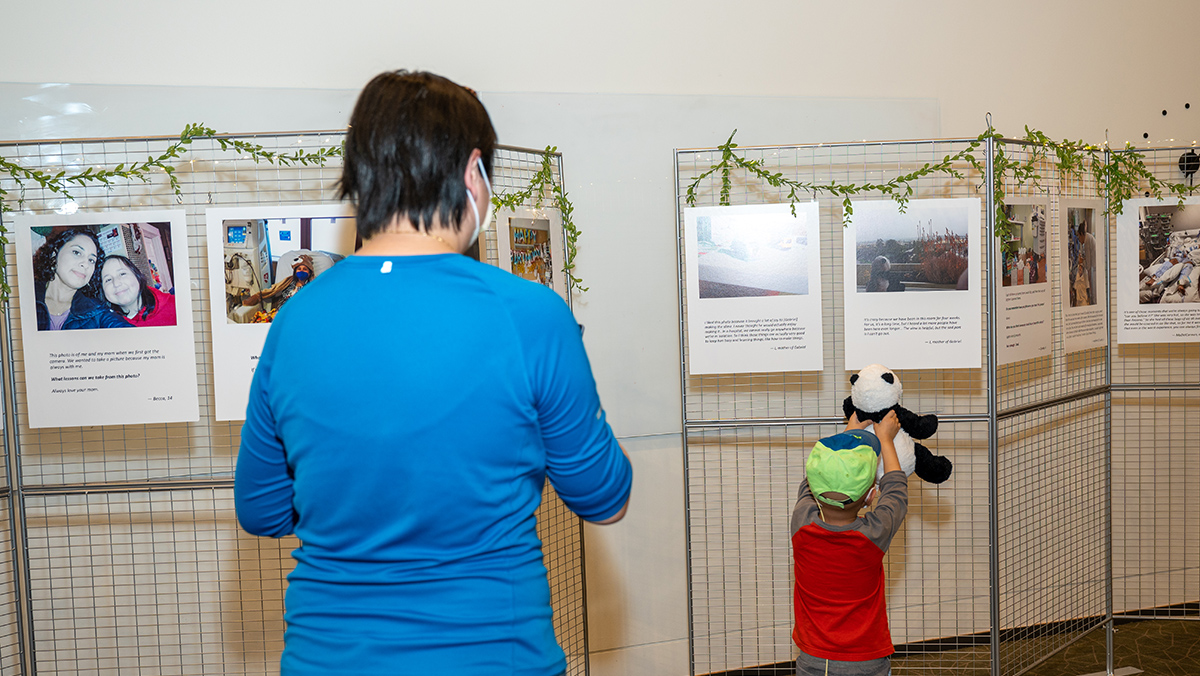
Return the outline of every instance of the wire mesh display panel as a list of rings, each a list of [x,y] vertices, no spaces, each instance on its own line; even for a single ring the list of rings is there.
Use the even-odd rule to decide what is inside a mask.
[[[1200,499],[1192,488],[1200,481],[1200,462],[1192,442],[1200,432],[1200,342],[1183,343],[1127,344],[1116,345],[1112,362],[1113,394],[1113,592],[1115,613],[1148,618],[1200,619]],[[1139,213],[1139,254],[1153,259],[1164,249],[1170,231],[1195,227],[1182,219],[1160,217],[1156,222],[1143,222]],[[1156,177],[1167,182],[1184,181],[1178,158],[1192,148],[1164,148],[1137,152]],[[1111,238],[1112,270],[1116,271],[1116,232]],[[1116,303],[1113,299],[1113,332],[1116,336]],[[1175,206],[1176,200],[1168,197],[1162,203],[1164,207]],[[1120,281],[1114,274],[1114,290]]]
[[[1085,632],[1103,625],[1107,618],[1108,542],[1108,394],[1100,394],[1006,418],[1000,423],[998,464],[1000,641],[1001,674],[1018,674],[1053,654]]]
[[[1200,434],[1200,390],[1152,390],[1114,391],[1113,414],[1113,580],[1114,612],[1143,617],[1200,619],[1200,496],[1194,488],[1200,484],[1200,460],[1194,441]]]
[[[726,672],[753,666],[774,665],[784,674],[793,668],[792,557],[790,541],[790,517],[810,449],[817,440],[842,429],[841,424],[817,423],[789,425],[717,427],[689,432],[688,500],[694,673]],[[885,560],[888,611],[893,640],[900,646],[892,668],[897,675],[937,673],[971,666],[987,669],[990,653],[972,636],[989,629],[988,574],[988,508],[973,494],[988,487],[985,423],[946,423],[936,435],[944,448],[953,448],[956,481],[937,486],[910,482],[910,507],[905,526],[894,539]]]
[[[689,422],[776,417],[789,418],[841,417],[841,402],[849,393],[848,373],[843,369],[844,329],[841,319],[843,305],[842,200],[819,195],[824,370],[816,372],[690,376],[684,368],[684,419]],[[761,162],[764,169],[799,182],[882,183],[899,174],[915,171],[926,163],[937,162],[968,147],[965,141],[931,141],[735,149],[745,159]],[[985,372],[981,369],[909,370],[903,373],[905,406],[913,410],[942,414],[983,414],[988,409]],[[964,180],[935,175],[914,183],[915,198],[980,198],[982,223],[986,223],[983,178],[965,160],[954,168],[964,175]],[[692,181],[722,159],[720,150],[689,150],[676,152],[678,209],[681,254],[687,256],[682,243],[684,196]],[[735,170],[731,175],[730,205],[786,203],[787,193]],[[712,176],[697,186],[695,206],[714,206],[720,203],[721,182]],[[687,308],[684,302],[682,322],[683,360],[688,361]],[[681,297],[686,298],[686,271],[681,272]],[[878,194],[864,193],[863,200],[882,199]]]
[[[989,260],[988,178],[964,160],[954,167],[963,177],[940,175],[917,180],[913,198],[977,197],[981,200],[982,278],[980,288],[982,369],[902,371],[905,407],[942,416],[942,426],[927,446],[955,461],[954,476],[940,487],[910,480],[911,512],[887,557],[889,618],[896,650],[894,673],[1016,673],[1062,648],[1067,639],[1106,621],[1107,530],[1107,345],[1069,353],[1066,336],[1077,328],[1064,321],[1067,211],[1087,207],[1098,224],[1105,209],[1092,178],[1061,177],[1053,164],[1019,141],[1005,141],[1002,149],[1009,160],[1036,162],[1038,181],[1004,180],[1006,204],[1042,206],[1048,227],[1036,246],[1044,262],[1038,283],[1048,283],[1051,344],[1045,356],[997,367],[995,392],[988,389],[989,319],[1002,329],[1004,306],[989,307],[988,283],[999,285],[1000,258]],[[850,384],[842,362],[846,339],[841,321],[844,291],[841,199],[819,198],[824,364],[820,372],[691,376],[686,299],[681,305],[681,333],[694,673],[720,672],[787,660],[791,657],[788,543],[783,528],[765,528],[760,524],[789,513],[808,448],[822,435],[837,428]],[[793,181],[817,183],[881,183],[968,148],[969,140],[735,149],[735,153]],[[1031,551],[1052,560],[1075,555],[1074,541],[1051,527],[1022,530],[1015,521],[1030,508],[1023,495],[1001,488],[996,495],[999,524],[991,519],[990,482],[999,475],[1013,482],[1033,464],[1034,452],[1069,435],[1075,466],[1065,473],[1056,469],[1039,477],[1046,490],[1068,489],[1092,510],[1069,536],[1087,541],[1065,570],[1076,576],[1031,576],[1024,557]],[[677,151],[681,298],[688,298],[683,232],[684,196],[692,186],[699,207],[721,202],[719,173],[694,186],[692,181],[721,160],[720,150]],[[787,194],[736,169],[729,176],[728,205],[787,202]],[[989,444],[1008,435],[1014,440],[990,466]],[[767,555],[782,572],[763,583]],[[996,429],[988,428],[991,414],[1015,413]],[[1033,440],[1023,452],[1014,441],[1025,433]],[[998,529],[1001,539],[996,560],[990,541]],[[992,604],[999,599],[1000,616],[994,619]]]
[[[283,644],[283,598],[286,574],[293,566],[289,553],[299,544],[293,537],[278,540],[249,536],[238,527],[231,488],[28,496],[25,502],[30,569],[35,663],[38,673],[275,674]]]
[[[819,197],[824,368],[818,372],[690,376],[686,301],[681,309],[683,373],[693,669],[698,674],[728,671],[772,663],[783,673],[792,657],[791,560],[788,521],[809,449],[818,438],[842,428],[842,401],[849,393],[849,374],[844,368],[842,200]],[[902,371],[905,406],[920,413],[938,413],[944,422],[927,446],[956,463],[952,480],[938,486],[910,480],[910,513],[885,560],[888,578],[887,600],[893,639],[900,646],[893,665],[896,674],[950,673],[958,669],[989,669],[989,611],[988,394],[985,368]],[[967,148],[966,140],[736,149],[742,156],[798,182],[880,183]],[[980,237],[987,235],[986,181],[966,160],[955,167],[965,178],[925,177],[915,184],[915,198],[980,198]],[[721,159],[720,150],[677,151],[681,256],[689,255],[682,243],[684,196],[693,180]],[[786,202],[786,193],[732,172],[728,203],[735,205]],[[697,185],[696,206],[713,206],[720,202],[720,180]],[[977,284],[984,327],[987,320],[985,284],[992,267],[985,262]],[[681,298],[686,298],[686,267],[681,257]],[[981,331],[981,362],[986,363],[986,331]],[[881,199],[869,193],[861,199]]]
[[[13,290],[9,328],[13,348],[9,360],[16,385],[13,401],[20,492],[31,535],[28,559],[36,610],[32,630],[37,668],[47,673],[113,669],[159,673],[269,673],[277,671],[282,635],[282,597],[262,590],[281,590],[291,562],[280,563],[295,544],[258,541],[238,533],[226,492],[231,485],[242,423],[215,421],[211,328],[204,210],[216,206],[277,206],[335,202],[334,184],[341,174],[337,157],[325,166],[256,162],[245,153],[223,150],[215,139],[195,139],[174,169],[182,191],[177,195],[163,175],[145,183],[115,181],[111,187],[72,187],[72,199],[30,183],[23,190],[6,177],[4,185],[19,212],[43,213],[177,207],[185,210],[199,390],[200,421],[191,423],[35,429],[29,428],[17,288]],[[568,674],[587,673],[581,523],[547,486],[537,517],[550,580],[557,636],[568,655]],[[23,167],[70,174],[89,166],[110,168],[162,154],[175,139],[155,138],[0,144],[0,154]],[[492,180],[497,191],[519,191],[543,165],[542,152],[503,147],[496,150]],[[342,144],[342,132],[233,136],[279,154],[328,149]],[[253,588],[230,587],[228,577],[250,570],[261,578]],[[494,230],[480,239],[488,261],[498,261]],[[178,582],[183,579],[196,596],[183,611]],[[16,255],[10,246],[6,262],[8,279],[16,280]],[[561,182],[561,156],[551,157],[552,173]],[[123,548],[121,563],[113,563],[113,547]]]
[[[16,584],[16,576],[14,556],[15,544],[11,527],[12,510],[10,501],[11,495],[6,487],[0,490],[0,675],[17,674],[20,669],[21,641],[18,604],[20,600]]]
[[[1143,386],[1182,385],[1200,388],[1200,343],[1193,341],[1185,343],[1121,344],[1116,346],[1112,367],[1112,381],[1115,386]],[[1160,180],[1177,184],[1185,178],[1179,167],[1179,156],[1192,148],[1165,148],[1137,151],[1146,167]],[[1168,218],[1154,223],[1146,223],[1139,234],[1139,247],[1153,257],[1164,250],[1166,237],[1177,226]],[[1114,290],[1118,281],[1115,275],[1117,257],[1116,234],[1114,226],[1110,244],[1111,259],[1110,268],[1114,270],[1113,283]],[[1178,204],[1175,198],[1165,197],[1162,204],[1165,208]],[[1114,336],[1116,329],[1116,302],[1114,293],[1112,309]],[[1179,228],[1194,228],[1186,223]],[[1149,196],[1148,192],[1135,197]]]
[[[1043,282],[1049,285],[1051,336],[1050,350],[1046,356],[997,366],[997,407],[1002,412],[1021,407],[1041,405],[1050,400],[1075,395],[1090,389],[1108,386],[1107,345],[1068,353],[1066,346],[1068,333],[1079,329],[1074,321],[1069,327],[1064,319],[1070,296],[1065,291],[1068,266],[1068,210],[1074,208],[1092,208],[1092,223],[1098,238],[1105,235],[1104,203],[1093,176],[1089,173],[1080,178],[1060,175],[1056,165],[1032,146],[1018,141],[1005,141],[1003,151],[1008,160],[1024,163],[1032,161],[1040,179],[1021,182],[1008,175],[1002,182],[1005,204],[1011,208],[1018,205],[1042,206],[1046,209],[1047,239],[1038,243],[1045,261]],[[998,317],[1002,318],[1004,310],[998,309]]]

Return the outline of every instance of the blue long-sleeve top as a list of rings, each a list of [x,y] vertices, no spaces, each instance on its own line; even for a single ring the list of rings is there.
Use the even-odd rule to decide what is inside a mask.
[[[547,580],[534,518],[546,477],[573,512],[597,521],[615,515],[628,500],[632,471],[604,417],[578,327],[566,305],[551,290],[456,254],[385,258],[352,256],[334,266],[295,295],[275,318],[253,380],[236,471],[235,498],[239,522],[250,533],[278,537],[293,533],[301,540],[286,595],[284,674],[495,673],[553,675],[565,670],[565,659],[554,638]]]

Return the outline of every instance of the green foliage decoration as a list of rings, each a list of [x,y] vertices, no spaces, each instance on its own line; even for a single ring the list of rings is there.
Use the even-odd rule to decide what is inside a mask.
[[[88,167],[75,173],[59,172],[51,173],[25,167],[0,157],[0,171],[15,182],[18,190],[17,208],[23,206],[27,187],[33,183],[42,189],[73,200],[72,188],[102,185],[111,188],[116,180],[150,182],[157,172],[165,175],[177,200],[182,201],[183,191],[174,164],[184,156],[195,138],[213,138],[222,150],[243,153],[256,163],[267,162],[284,166],[293,166],[299,164],[324,166],[331,158],[343,156],[342,145],[310,151],[298,151],[289,154],[270,151],[257,144],[221,136],[213,129],[201,124],[187,124],[176,141],[172,143],[159,155],[148,155],[146,160],[119,164],[111,168]],[[11,293],[6,271],[0,269],[0,302],[7,301]],[[0,186],[0,214],[15,211],[9,200],[9,192]],[[7,227],[0,227],[0,256],[9,243]]]
[[[902,211],[915,193],[914,182],[922,178],[936,174],[945,174],[961,179],[966,179],[957,167],[983,144],[981,140],[974,141],[967,148],[936,163],[927,163],[911,172],[897,176],[883,183],[816,183],[792,180],[779,172],[773,173],[767,169],[762,161],[743,158],[733,152],[739,146],[732,140],[737,132],[736,128],[726,142],[718,147],[722,155],[718,162],[692,180],[686,189],[685,200],[690,207],[695,205],[697,190],[703,180],[719,170],[721,175],[720,205],[728,205],[732,185],[730,170],[736,167],[744,170],[775,188],[788,190],[787,198],[795,216],[795,204],[800,201],[803,193],[814,195],[823,193],[842,198],[843,214],[843,226],[850,223],[853,213],[852,197],[867,193],[876,192],[894,199]]]
[[[0,156],[0,177],[7,177],[16,184],[18,193],[15,208],[11,203],[9,191],[0,186],[0,216],[23,206],[27,188],[33,186],[73,200],[72,190],[77,187],[104,186],[111,188],[116,181],[140,181],[147,184],[158,174],[165,175],[178,201],[182,202],[183,190],[174,165],[182,159],[195,139],[213,139],[222,151],[239,153],[257,164],[262,162],[283,166],[325,166],[330,160],[344,156],[344,148],[341,144],[312,151],[298,150],[292,153],[282,153],[268,150],[258,144],[221,135],[213,129],[202,124],[187,124],[177,139],[158,155],[148,155],[145,161],[119,164],[111,168],[88,167],[73,173],[62,171],[51,173],[25,167]],[[564,268],[570,289],[585,292],[580,279],[574,275],[574,263],[580,232],[573,220],[573,206],[562,186],[555,181],[552,166],[552,155],[558,148],[548,146],[543,156],[541,167],[525,190],[509,195],[494,195],[495,205],[516,208],[532,197],[539,209],[547,191],[554,206],[561,212],[566,236],[567,254]],[[11,293],[5,269],[0,265],[0,302],[7,301]],[[7,228],[0,222],[0,257],[9,243]]]
[[[562,269],[567,279],[569,293],[588,291],[588,287],[582,285],[583,280],[576,276],[575,258],[577,253],[578,241],[581,232],[573,220],[574,207],[561,183],[555,179],[553,164],[557,150],[557,146],[547,146],[542,154],[541,165],[531,178],[525,189],[515,192],[495,193],[492,198],[493,204],[498,208],[505,208],[515,210],[531,202],[536,210],[542,208],[548,193],[551,203],[561,214],[567,252],[565,261]]]
[[[1142,194],[1160,199],[1174,196],[1180,203],[1200,187],[1160,180],[1146,165],[1144,155],[1135,147],[1127,143],[1123,150],[1110,152],[1107,146],[1069,140],[1055,141],[1043,133],[1026,126],[1024,137],[1008,140],[993,128],[989,118],[987,130],[968,143],[963,150],[881,183],[814,183],[794,180],[766,169],[762,161],[747,159],[733,152],[738,146],[733,140],[737,130],[718,148],[721,159],[693,179],[686,188],[685,199],[688,206],[695,206],[698,190],[705,179],[720,171],[719,205],[728,206],[732,185],[731,170],[740,169],[777,189],[785,190],[794,215],[796,205],[805,194],[813,196],[821,194],[842,198],[843,227],[853,219],[852,197],[875,192],[896,201],[901,212],[915,193],[914,182],[938,174],[965,180],[962,170],[969,166],[982,177],[986,172],[986,157],[979,151],[991,140],[993,149],[993,199],[995,210],[994,236],[1007,243],[1011,223],[1005,212],[1006,185],[1018,188],[1028,184],[1040,187],[1043,179],[1038,167],[1053,166],[1061,183],[1092,178],[1099,197],[1108,198],[1107,214],[1120,214],[1125,200]],[[1026,149],[1022,159],[1007,151],[1009,144]]]

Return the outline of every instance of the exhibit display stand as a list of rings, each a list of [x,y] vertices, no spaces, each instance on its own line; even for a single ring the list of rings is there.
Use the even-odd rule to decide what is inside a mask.
[[[219,334],[242,347],[262,339],[274,309],[266,291],[285,282],[295,261],[308,257],[316,275],[354,250],[353,214],[337,204],[335,185],[341,174],[340,153],[328,154],[326,162],[261,162],[208,137],[192,139],[184,158],[173,165],[178,192],[160,171],[147,182],[116,180],[110,185],[71,186],[71,198],[29,180],[22,188],[6,177],[0,185],[9,192],[5,273],[12,290],[3,321],[4,473],[0,473],[0,673],[277,673],[283,641],[283,595],[297,540],[252,537],[239,528],[233,510],[233,477],[242,423],[236,411],[241,381],[214,373]],[[171,320],[194,348],[175,361],[186,367],[199,410],[184,407],[159,415],[164,400],[177,405],[179,394],[134,386],[163,359],[157,346],[99,347],[89,342],[100,334],[168,338],[171,329],[141,326],[127,332],[38,330],[29,288],[16,282],[33,246],[90,214],[105,214],[91,227],[105,252],[126,254],[180,304],[185,297],[191,313]],[[556,633],[568,659],[568,675],[587,671],[582,525],[547,485],[536,521],[549,575]],[[178,137],[0,143],[0,156],[20,166],[52,173],[131,165],[162,154]],[[562,182],[562,157],[556,153],[501,146],[495,152],[492,184],[498,193],[521,193],[549,158],[554,180]],[[329,152],[342,146],[344,131],[221,136],[279,154]],[[29,360],[38,342],[54,386],[34,396]],[[479,259],[499,265],[495,229],[481,235]],[[314,387],[337,374],[326,372],[320,355],[313,355],[310,379]],[[120,424],[97,424],[86,417],[109,405]],[[182,227],[171,231],[166,213],[177,214]],[[102,394],[111,381],[130,388]],[[138,214],[157,214],[144,224]]]
[[[873,361],[895,368],[903,383],[902,406],[918,413],[937,413],[941,425],[926,445],[955,464],[949,481],[935,485],[910,476],[908,516],[884,559],[895,674],[1021,674],[1093,631],[1106,631],[1110,672],[1114,618],[1200,617],[1200,508],[1200,461],[1193,448],[1200,429],[1200,356],[1195,338],[1174,344],[1116,345],[1117,242],[1102,186],[1091,175],[1061,176],[1051,155],[1019,140],[979,140],[978,162],[959,161],[952,170],[919,178],[904,209],[878,191],[854,194],[854,213],[844,224],[843,197],[817,191],[797,196],[743,171],[713,172],[724,156],[720,148],[676,150],[682,412],[684,436],[692,674],[710,674],[770,665],[785,672],[794,657],[789,519],[809,451],[817,440],[842,429],[850,376]],[[789,293],[750,273],[790,243],[718,233],[696,219],[747,205],[806,204],[815,199],[820,222],[805,246],[819,247],[820,315],[806,320],[821,331],[819,361],[797,351],[792,368],[749,358],[739,372],[736,353],[722,354],[721,369],[691,366],[727,338],[691,315],[768,317]],[[976,139],[733,148],[732,152],[766,171],[802,184],[878,184],[967,150]],[[912,254],[958,238],[978,243],[956,281],[936,279],[930,259]],[[1178,150],[1141,151],[1147,168],[1162,180],[1176,181]],[[1038,181],[993,175],[1000,151],[1008,160],[1035,160]],[[863,235],[878,210],[897,222],[911,219],[911,234]],[[872,262],[890,255],[891,290],[873,286]],[[968,205],[975,213],[949,220],[928,210],[948,202]],[[1010,206],[1012,231],[996,238],[997,197]],[[965,296],[978,313],[975,328],[960,331],[972,309],[937,310]],[[739,339],[761,347],[790,347],[763,334],[743,333]],[[953,334],[953,349],[924,350],[924,345]]]

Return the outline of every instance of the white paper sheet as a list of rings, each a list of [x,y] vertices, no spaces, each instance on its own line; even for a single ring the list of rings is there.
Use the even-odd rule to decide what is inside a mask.
[[[688,335],[688,367],[691,374],[803,371],[823,369],[823,358],[818,204],[814,202],[795,204],[795,217],[789,204],[685,208]]]
[[[208,209],[206,213],[213,347],[214,380],[217,420],[244,420],[251,381],[270,326],[268,319],[272,310],[278,310],[278,302],[270,299],[252,305],[246,303],[292,276],[292,264],[300,254],[312,258],[316,277],[355,250],[355,218],[348,204],[257,207],[225,207]],[[302,293],[304,288],[300,287],[293,292]]]
[[[1106,228],[1102,227],[1104,204],[1101,200],[1077,200],[1063,199],[1059,205],[1060,258],[1061,264],[1059,269],[1064,349],[1068,354],[1088,349],[1106,346],[1108,337],[1107,298],[1108,261]],[[1079,224],[1084,225],[1087,234],[1080,236]]]
[[[555,290],[565,301],[567,297],[566,276],[564,269],[563,227],[560,213],[554,210],[519,209],[515,210],[501,209],[496,216],[499,267],[523,278],[540,283]]]
[[[1011,197],[1006,204],[1010,226],[1006,242],[997,243],[997,260],[992,268],[996,271],[999,292],[998,296],[1000,307],[997,346],[998,363],[1002,365],[1049,355],[1051,342],[1051,286],[1049,280],[1048,254],[1052,249],[1049,240],[1051,231],[1047,221],[1048,209],[1046,202],[1025,202]]]
[[[1195,342],[1200,338],[1200,198],[1192,197],[1182,205],[1173,199],[1140,198],[1126,201],[1116,220],[1117,271],[1116,282],[1117,306],[1117,340],[1121,344]]]
[[[30,428],[185,422],[199,420],[197,378],[185,212],[181,210],[86,212],[69,215],[17,215],[14,221],[23,350]],[[109,302],[102,283],[105,256],[122,255],[135,264],[144,278],[165,296],[154,296],[156,303],[174,303],[175,319],[171,325],[51,330],[51,302],[42,300],[72,288],[64,329],[68,329],[83,316],[77,311],[88,297],[91,319],[83,324],[125,322],[123,311]],[[97,235],[100,251],[86,235],[73,235],[52,255],[57,233],[83,228]],[[35,255],[44,263],[41,274],[35,271]],[[72,264],[68,256],[78,252],[81,258]],[[52,243],[40,254],[35,254],[47,241]]]
[[[854,372],[873,363],[886,363],[893,369],[979,368],[981,364],[981,286],[979,243],[981,204],[979,198],[910,200],[903,214],[893,200],[854,201],[852,222],[844,229],[845,369]]]

